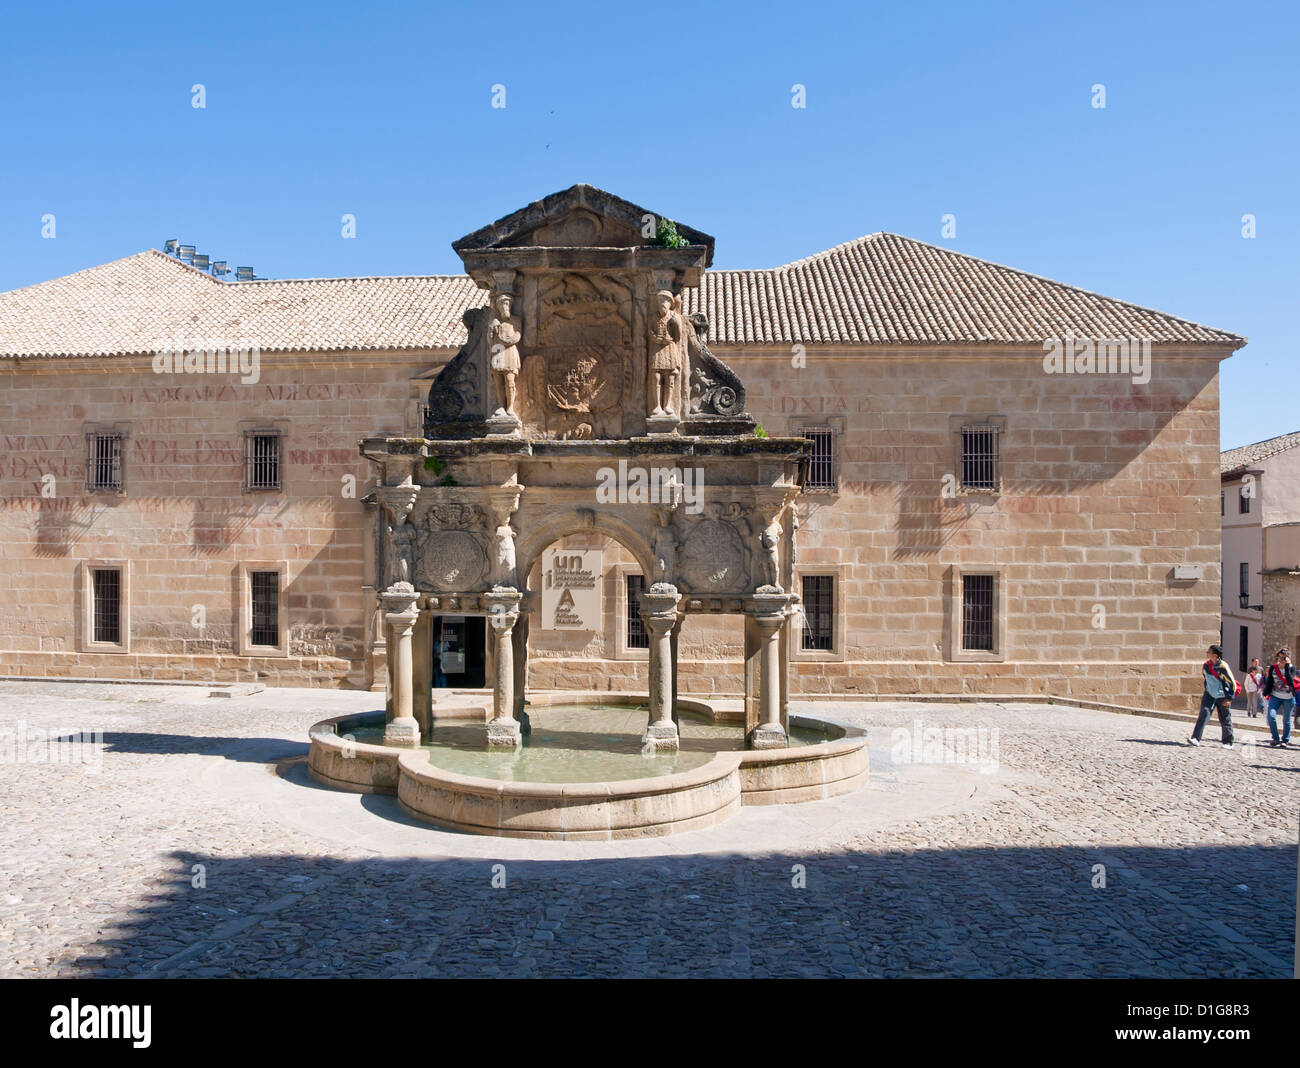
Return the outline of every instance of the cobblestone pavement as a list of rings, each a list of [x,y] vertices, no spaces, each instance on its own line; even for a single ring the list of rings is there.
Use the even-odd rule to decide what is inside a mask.
[[[872,782],[856,795],[812,804],[745,809],[715,828],[656,840],[607,843],[523,842],[449,834],[406,819],[393,799],[326,791],[305,775],[306,728],[320,717],[376,707],[375,694],[276,689],[238,699],[208,698],[203,688],[0,683],[0,725],[28,739],[103,730],[100,767],[30,762],[31,748],[7,752],[0,763],[0,976],[605,976],[1288,976],[1292,973],[1300,809],[1300,751],[1251,746],[1221,750],[1213,724],[1201,750],[1180,745],[1188,724],[1042,705],[822,704],[824,715],[871,727]],[[996,728],[995,771],[968,763],[917,763],[924,726]]]

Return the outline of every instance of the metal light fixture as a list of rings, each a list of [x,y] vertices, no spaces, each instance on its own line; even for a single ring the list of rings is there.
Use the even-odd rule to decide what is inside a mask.
[[[176,255],[178,247],[178,239],[169,239],[164,242],[163,250],[165,254]]]
[[[1248,593],[1242,593],[1239,597],[1240,608],[1248,610],[1263,610],[1263,604],[1258,604],[1253,605],[1248,602],[1250,598]]]
[[[236,281],[250,281],[254,280],[254,271],[252,266],[239,266],[236,270]]]
[[[193,256],[192,265],[202,270],[207,270],[209,266],[209,256],[205,254],[197,254]]]
[[[229,274],[228,261],[213,261],[211,265],[211,272],[214,277],[220,277]]]
[[[195,253],[195,246],[191,245],[178,245],[178,255],[182,262],[189,263],[193,260]]]

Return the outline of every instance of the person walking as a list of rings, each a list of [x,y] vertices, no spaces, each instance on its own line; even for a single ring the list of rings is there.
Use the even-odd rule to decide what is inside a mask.
[[[1206,662],[1202,666],[1204,689],[1201,699],[1198,717],[1192,734],[1188,739],[1188,745],[1200,746],[1202,733],[1212,711],[1217,709],[1221,732],[1221,743],[1223,748],[1232,749],[1234,738],[1231,717],[1231,701],[1237,691],[1237,684],[1226,662],[1222,657],[1222,648],[1216,644],[1208,646]]]
[[[1252,718],[1258,717],[1262,705],[1261,690],[1264,679],[1264,674],[1260,666],[1259,658],[1252,658],[1249,669],[1244,680],[1244,688],[1246,696],[1246,708],[1248,716]]]
[[[1273,663],[1265,676],[1262,692],[1267,699],[1267,721],[1271,736],[1270,746],[1286,748],[1289,744],[1296,692],[1300,679],[1287,649],[1278,649]],[[1277,723],[1279,711],[1282,717],[1282,729],[1280,738]]]

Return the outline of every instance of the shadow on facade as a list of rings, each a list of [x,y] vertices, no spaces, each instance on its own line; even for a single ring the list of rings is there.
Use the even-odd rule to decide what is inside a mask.
[[[849,851],[833,854],[699,855],[569,861],[382,859],[352,860],[277,854],[226,857],[182,850],[171,853],[175,876],[73,966],[81,975],[230,976],[900,976],[1289,976],[1292,969],[1297,857],[1295,847],[1227,846],[1178,849],[1135,847]],[[1098,863],[1106,865],[1106,887],[1095,887]],[[371,805],[397,807],[391,799],[369,798]],[[802,866],[806,887],[792,886]],[[1225,894],[1242,907],[1224,910]]]

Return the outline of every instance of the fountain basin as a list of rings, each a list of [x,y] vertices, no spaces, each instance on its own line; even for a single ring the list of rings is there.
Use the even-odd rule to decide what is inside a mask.
[[[402,750],[362,739],[382,731],[383,713],[337,717],[312,726],[309,771],[320,783],[344,790],[395,794],[406,812],[429,823],[466,832],[510,837],[588,840],[657,836],[710,826],[726,818],[743,805],[795,803],[827,798],[859,788],[867,779],[866,734],[860,729],[804,715],[789,719],[793,744],[787,749],[743,750],[743,725],[735,722],[737,710],[679,698],[684,751],[664,765],[664,756],[622,763],[622,767],[654,767],[655,774],[617,775],[595,781],[533,781],[512,778],[499,766],[510,754],[483,756],[490,774],[470,774],[438,766],[439,746]],[[548,705],[593,707],[593,714],[623,711],[634,717],[645,700],[635,694],[536,694],[532,709],[541,723],[564,722],[559,711],[548,717]],[[480,703],[435,708],[434,729],[462,720],[482,722],[488,713]],[[694,728],[687,718],[717,725],[732,724],[734,748],[727,748],[726,731]],[[604,754],[592,749],[593,767],[610,766]],[[579,771],[565,769],[559,774],[582,775],[583,752],[575,751]],[[610,748],[626,747],[626,739],[611,735]],[[452,756],[454,747],[442,747],[442,760]]]

